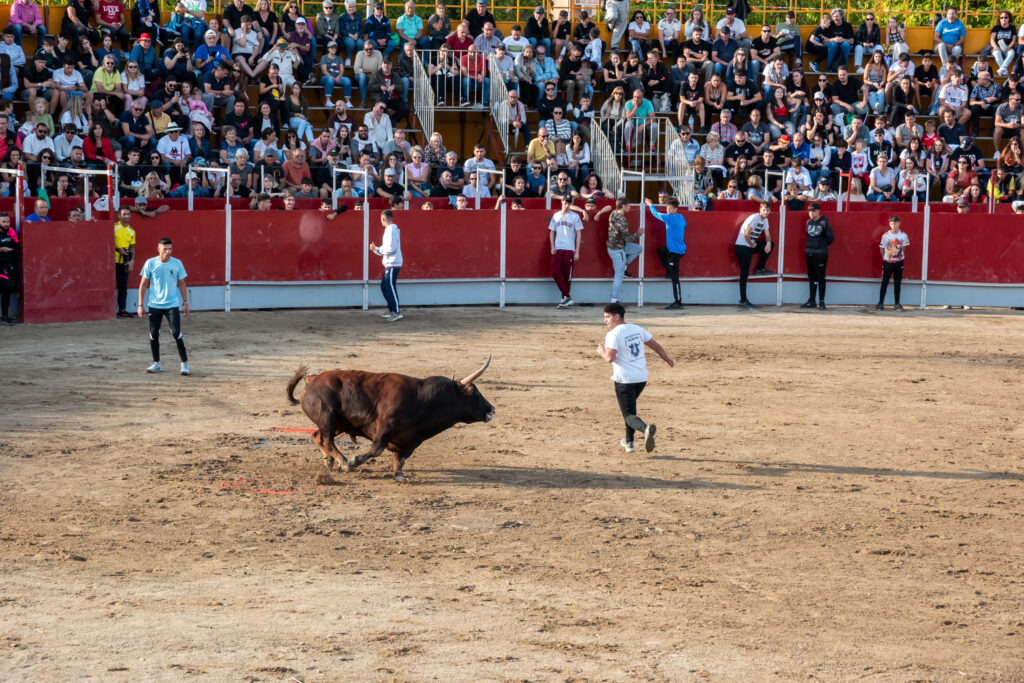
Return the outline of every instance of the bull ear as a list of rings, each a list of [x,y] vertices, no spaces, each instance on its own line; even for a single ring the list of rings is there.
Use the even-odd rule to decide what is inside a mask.
[[[489,354],[488,358],[484,365],[479,370],[472,374],[461,380],[460,384],[464,386],[469,386],[484,373],[489,366],[492,356]]]

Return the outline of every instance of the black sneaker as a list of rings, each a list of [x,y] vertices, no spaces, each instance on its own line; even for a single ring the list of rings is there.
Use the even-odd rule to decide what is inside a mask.
[[[760,268],[755,270],[754,275],[774,275],[777,273],[770,269],[764,268]]]
[[[826,310],[826,305],[824,301],[819,301],[818,305],[818,309],[821,310]]]
[[[874,310],[884,310],[884,306],[882,303],[878,303],[874,306]]]
[[[684,305],[679,301],[674,301],[673,303],[665,307],[667,311],[668,310],[684,310]]]
[[[741,300],[739,303],[739,307],[745,309],[752,309],[756,307],[748,300]]]
[[[901,304],[897,303],[894,306],[894,310],[898,311],[902,311],[905,309],[904,308]]]
[[[4,318],[0,318],[0,324],[8,326],[13,326],[16,324],[15,323],[11,318],[7,317],[2,317]]]
[[[646,452],[651,453],[654,449],[655,445],[654,438],[656,431],[656,426],[653,424],[648,424],[644,432],[644,444]]]
[[[624,278],[633,279],[637,276],[627,270],[624,270]]]
[[[808,299],[805,303],[801,305],[801,308],[814,308],[815,304],[813,299]]]

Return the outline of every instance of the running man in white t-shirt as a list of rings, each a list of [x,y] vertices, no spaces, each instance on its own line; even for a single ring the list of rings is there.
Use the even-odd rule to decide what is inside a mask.
[[[653,451],[656,425],[643,422],[636,414],[637,399],[646,386],[648,375],[644,346],[650,347],[670,367],[674,367],[674,361],[646,329],[624,321],[625,308],[619,303],[610,303],[604,309],[604,321],[609,330],[606,335],[604,343],[597,346],[597,352],[603,359],[612,364],[613,372],[611,378],[615,386],[616,397],[626,425],[625,437],[620,443],[628,453],[634,451],[634,432],[643,432],[646,452]]]
[[[562,295],[558,308],[566,308],[574,304],[571,294],[571,285],[573,266],[579,259],[583,225],[577,212],[583,215],[583,220],[589,220],[587,213],[578,207],[573,206],[571,198],[567,195],[561,199],[561,209],[552,216],[549,223],[549,236],[551,252],[550,266],[552,275]]]

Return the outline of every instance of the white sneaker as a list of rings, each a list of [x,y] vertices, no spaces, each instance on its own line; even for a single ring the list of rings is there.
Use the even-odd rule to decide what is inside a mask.
[[[345,63],[345,67],[347,67],[347,68],[352,66],[351,60],[350,58],[346,58]]]
[[[354,106],[351,101],[351,99],[346,97],[345,100],[345,104],[347,109],[351,109],[355,107]]]
[[[326,99],[325,102],[325,106],[328,108],[333,109],[335,105],[334,106],[334,102],[330,99]]]
[[[865,70],[864,69],[863,67],[858,67],[856,71],[856,74],[859,75],[863,74]]]
[[[1006,77],[1008,74],[1007,69],[1004,67],[1000,67],[997,71],[998,76]]]
[[[394,322],[404,318],[404,315],[401,313],[391,313],[386,319],[387,322]]]
[[[390,310],[385,310],[384,312],[380,314],[381,319],[382,318],[387,318],[391,316],[392,314]]]
[[[620,445],[624,448],[627,453],[631,453],[635,451],[635,448],[633,442],[627,442],[624,438],[620,441]]]
[[[569,297],[565,297],[563,296],[556,308],[566,308],[567,306],[567,302],[570,300]]]
[[[569,307],[573,306],[575,302],[572,298],[568,298],[565,302],[565,307]]]
[[[162,372],[162,367],[159,362],[155,362],[147,368],[147,373],[157,373]]]
[[[190,376],[190,369],[188,363],[182,362],[180,366],[180,374],[184,376]]]

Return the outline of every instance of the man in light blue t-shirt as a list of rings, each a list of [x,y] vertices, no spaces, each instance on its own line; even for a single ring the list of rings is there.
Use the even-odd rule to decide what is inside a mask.
[[[181,362],[180,371],[181,375],[190,375],[186,349],[180,327],[179,305],[184,309],[185,317],[189,316],[186,283],[187,273],[181,261],[172,257],[172,240],[166,237],[161,239],[158,245],[158,256],[148,259],[142,268],[138,300],[138,316],[143,318],[147,289],[150,293],[149,304],[149,319],[150,341],[153,363],[146,371],[152,373],[162,372],[162,368],[159,359],[159,332],[163,318],[166,317],[175,341]]]
[[[963,48],[966,35],[966,29],[964,25],[957,17],[957,9],[949,8],[946,13],[946,18],[938,22],[935,27],[934,38],[937,52],[941,59],[943,64],[947,64],[950,57],[959,60],[963,53]]]

